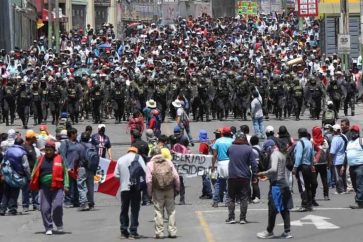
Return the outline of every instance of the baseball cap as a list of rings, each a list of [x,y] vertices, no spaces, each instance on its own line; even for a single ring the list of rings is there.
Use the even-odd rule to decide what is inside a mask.
[[[266,140],[263,145],[263,150],[267,150],[269,146],[270,147],[275,145],[275,142],[271,139],[267,140]]]
[[[333,125],[332,127],[334,131],[341,130],[341,126],[338,124]]]
[[[27,130],[26,133],[25,137],[29,139],[36,137],[37,137],[37,135],[34,131],[30,129],[31,130]]]
[[[274,130],[273,126],[270,126],[270,125],[266,127],[265,132],[265,133],[269,133],[274,132]]]
[[[353,131],[360,133],[358,132],[360,132],[360,128],[359,125],[352,125],[350,130]]]
[[[105,128],[106,128],[105,124],[99,124],[98,127],[98,129]]]
[[[16,135],[16,133],[14,129],[10,129],[9,131],[8,129],[7,135],[8,133],[8,138],[13,139],[15,139]]]
[[[150,138],[154,137],[154,131],[151,129],[147,129],[145,133],[146,135],[146,137]]]
[[[55,149],[56,146],[54,141],[50,139],[46,141],[45,146],[46,147],[51,147]]]
[[[229,127],[223,127],[222,132],[222,134],[231,134],[231,128]]]
[[[133,146],[132,146],[128,148],[128,152],[131,152],[138,153],[138,148],[137,148]]]
[[[328,129],[332,128],[332,125],[330,124],[325,124],[324,129]]]

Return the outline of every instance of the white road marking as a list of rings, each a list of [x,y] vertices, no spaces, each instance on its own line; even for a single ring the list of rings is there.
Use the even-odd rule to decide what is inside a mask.
[[[321,216],[313,215],[307,215],[299,220],[291,221],[291,226],[300,226],[300,227],[304,225],[314,225],[317,229],[321,230],[326,229],[339,229],[340,227],[334,224],[327,221],[325,221],[331,218]],[[278,224],[279,226],[283,226],[283,222],[282,224]],[[312,222],[307,222],[307,221],[311,221]]]
[[[314,211],[321,211],[338,210],[353,210],[350,208],[340,208],[336,207],[338,208],[314,208],[313,212]],[[217,209],[213,210],[199,210],[200,212],[207,213],[213,213],[228,212],[228,210],[226,209]],[[248,211],[268,211],[268,209],[266,208],[249,208]],[[235,210],[238,211],[240,210]]]

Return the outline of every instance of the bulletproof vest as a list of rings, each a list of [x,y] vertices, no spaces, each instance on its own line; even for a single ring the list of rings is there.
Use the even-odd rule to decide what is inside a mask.
[[[14,97],[14,93],[12,87],[7,87],[5,90],[6,98],[13,98]]]
[[[271,96],[276,97],[277,96],[279,91],[279,87],[277,85],[273,85],[271,88],[271,93],[270,91],[271,95]]]
[[[295,86],[293,88],[293,93],[295,97],[302,97],[303,94],[303,90],[301,86],[299,85]]]
[[[32,90],[33,97],[33,101],[37,102],[41,100],[40,92],[39,88],[38,90]]]
[[[76,98],[77,93],[75,88],[70,88],[66,91],[68,92],[68,97],[73,99]]]
[[[59,94],[58,90],[56,89],[52,89],[54,88],[50,89],[49,88],[48,94],[50,102],[51,101],[57,101],[60,95]]]
[[[99,90],[95,90],[93,94],[94,94],[94,99],[97,100],[101,100],[102,99],[102,95],[101,90],[97,89]]]
[[[320,90],[318,86],[310,86],[309,91],[311,92],[311,96],[314,98],[319,98],[321,97]]]
[[[47,89],[43,89],[45,90],[42,90],[42,100],[46,100],[46,98],[48,94],[48,90]]]
[[[117,100],[123,100],[124,98],[124,94],[120,89],[116,89],[114,92],[114,99]]]

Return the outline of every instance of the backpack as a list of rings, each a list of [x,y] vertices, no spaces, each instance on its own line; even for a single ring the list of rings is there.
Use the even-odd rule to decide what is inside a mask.
[[[290,171],[292,171],[294,167],[295,157],[295,153],[294,151],[296,146],[298,142],[289,147],[288,151],[287,149],[286,162],[286,168]],[[303,141],[299,140],[299,142],[301,142],[303,148],[303,152],[305,148],[305,145]]]
[[[167,190],[171,188],[174,184],[174,180],[173,169],[167,161],[163,161],[165,162],[154,162],[153,164],[152,181],[153,187],[154,187],[160,190]]]
[[[66,121],[60,120],[57,126],[56,127],[56,133],[59,134],[62,130],[66,130],[67,129],[66,125]]]
[[[100,159],[100,158],[96,149],[94,146],[90,146],[90,147],[85,146],[85,158],[87,162],[87,164],[88,170],[93,171],[97,171],[99,165]]]
[[[286,155],[290,146],[292,145],[291,138],[289,139],[287,139],[287,137],[285,138],[277,138],[279,144],[279,148],[280,152]]]
[[[251,147],[258,152],[259,158],[258,168],[259,172],[265,171],[268,170],[269,166],[269,158],[267,154],[256,147]]]
[[[329,124],[334,125],[335,123],[335,111],[333,110],[329,110],[329,109],[324,113],[323,118],[323,120],[322,120],[324,124]]]
[[[328,163],[327,162],[327,152],[324,150],[320,148],[319,151],[315,152],[314,159],[314,164],[319,165]]]
[[[10,187],[17,188],[21,188],[27,184],[27,180],[26,176],[22,176],[15,172],[11,166],[11,165],[10,161],[7,160],[3,162],[2,165],[1,173],[5,181]]]
[[[144,176],[145,178],[145,172],[138,160],[139,160],[140,155],[136,154],[134,159],[131,163],[129,167],[128,167],[130,175],[129,181],[130,191],[140,191],[143,187],[145,185],[145,181]]]

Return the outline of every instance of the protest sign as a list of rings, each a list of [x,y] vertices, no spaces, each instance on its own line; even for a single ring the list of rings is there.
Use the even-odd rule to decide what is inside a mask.
[[[179,174],[182,174],[188,176],[186,177],[191,177],[200,176],[206,173],[211,168],[212,164],[212,155],[190,154],[181,154],[175,153],[173,154],[173,158],[172,160]]]

